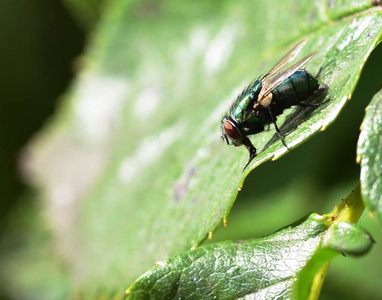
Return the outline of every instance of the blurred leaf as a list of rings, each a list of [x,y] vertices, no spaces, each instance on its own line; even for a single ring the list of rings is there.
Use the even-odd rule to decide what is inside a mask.
[[[90,29],[97,22],[99,18],[103,8],[109,0],[61,0],[66,5],[68,9],[82,27],[86,29]]]
[[[382,91],[379,91],[373,98],[366,110],[365,118],[361,126],[361,132],[358,143],[357,158],[361,165],[361,180],[362,194],[367,207],[374,216],[382,223],[382,137]]]
[[[82,69],[55,118],[27,149],[25,169],[29,170],[29,179],[40,188],[46,200],[45,212],[54,235],[54,245],[67,264],[69,276],[76,279],[72,290],[81,291],[90,299],[100,295],[120,295],[125,287],[157,261],[199,245],[228,214],[246,175],[240,172],[247,159],[246,149],[236,149],[224,146],[218,133],[221,115],[244,85],[270,68],[298,39],[309,38],[301,56],[319,51],[307,68],[314,74],[323,66],[321,79],[329,88],[330,103],[316,110],[294,110],[282,130],[289,146],[293,148],[332,122],[350,97],[366,59],[379,40],[382,32],[382,14],[378,9],[359,7],[355,1],[345,7],[326,1],[307,2],[303,1],[242,1],[239,5],[232,1],[204,1],[198,6],[191,2],[163,1],[123,1],[110,2],[96,31],[88,52],[79,63]],[[273,140],[251,165],[252,169],[264,161],[284,155],[286,151],[279,140]],[[274,135],[271,131],[254,137],[254,144],[261,150]]]
[[[354,243],[362,246],[357,248],[357,254],[363,254],[369,250],[372,244],[372,238],[365,231],[354,224],[343,222],[331,224],[330,218],[313,214],[299,224],[285,228],[268,237],[243,241],[230,241],[207,245],[165,260],[139,278],[128,291],[129,299],[235,299],[248,296],[252,299],[290,299],[292,286],[301,278],[300,272],[305,268],[304,279],[313,278],[317,271],[333,257],[337,252],[328,250],[332,249],[344,253],[354,253]],[[303,297],[297,299],[308,299],[308,294]]]

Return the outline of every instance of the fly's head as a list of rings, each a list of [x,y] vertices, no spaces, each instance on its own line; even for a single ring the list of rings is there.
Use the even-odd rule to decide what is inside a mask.
[[[243,128],[242,128],[230,117],[224,116],[221,122],[222,139],[229,145],[231,144],[237,147],[243,145],[246,147],[249,152],[249,159],[243,170],[243,172],[248,165],[256,156],[256,148],[252,144]]]

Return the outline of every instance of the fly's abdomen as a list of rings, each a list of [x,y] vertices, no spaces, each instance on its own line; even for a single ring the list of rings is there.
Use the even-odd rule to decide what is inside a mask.
[[[273,96],[275,101],[284,108],[288,108],[293,105],[295,105],[305,100],[315,92],[319,87],[318,80],[304,70],[298,70],[272,91]]]

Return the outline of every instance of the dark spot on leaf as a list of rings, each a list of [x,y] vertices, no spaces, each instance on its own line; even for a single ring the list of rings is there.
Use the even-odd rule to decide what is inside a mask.
[[[374,36],[375,34],[375,32],[371,31],[367,33],[367,37],[370,38]]]
[[[196,167],[192,167],[190,163],[185,165],[184,171],[182,175],[179,179],[174,182],[173,187],[173,199],[174,199],[176,203],[185,198],[188,192],[190,187],[190,183],[192,178],[197,172]],[[193,203],[196,203],[197,199],[193,198]]]
[[[309,19],[310,20],[308,21],[313,22],[317,19],[317,13],[318,12],[314,11],[310,14]]]
[[[328,0],[328,8],[331,9],[334,7],[334,0]]]
[[[233,240],[234,243],[240,244],[244,242],[244,240]]]

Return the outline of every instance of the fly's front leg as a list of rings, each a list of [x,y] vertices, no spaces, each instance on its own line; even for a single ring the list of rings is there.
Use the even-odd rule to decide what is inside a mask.
[[[257,151],[256,149],[251,142],[248,137],[245,137],[243,140],[243,145],[245,145],[245,146],[249,152],[249,159],[245,166],[244,165],[243,172],[244,172],[247,167],[250,163],[257,155]]]

